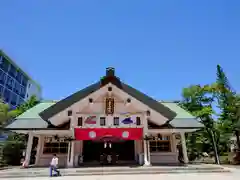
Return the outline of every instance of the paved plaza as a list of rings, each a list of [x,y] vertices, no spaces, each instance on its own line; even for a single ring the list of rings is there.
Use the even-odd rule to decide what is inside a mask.
[[[229,180],[238,180],[240,176],[240,170],[239,172],[227,173],[221,173],[199,174],[164,174],[156,175],[158,174],[152,175],[112,175],[92,176],[80,176],[82,177],[77,176],[69,177],[55,177],[49,178],[51,177],[47,177],[31,178],[33,177],[25,178],[13,178],[16,180],[29,180],[33,179],[40,180],[56,179],[61,180],[68,180],[66,179],[73,180],[80,180],[78,179],[85,180],[123,180],[121,179],[130,180],[144,180],[148,179],[155,180],[162,180],[160,179],[169,180],[199,180],[206,179]]]
[[[61,180],[68,180],[66,179],[75,180],[80,180],[78,179],[85,180],[123,180],[121,179],[130,180],[144,180],[148,179],[155,180],[162,180],[160,179],[169,180],[197,180],[208,179],[227,180],[235,180],[239,179],[240,175],[240,168],[237,166],[233,166],[229,167],[230,166],[224,168],[228,168],[231,172],[225,173],[179,173],[175,174],[171,173],[161,174],[144,174],[124,175],[102,175],[72,176],[52,177],[28,177],[22,178],[24,177],[18,178],[0,178],[1,179],[7,180],[11,179],[16,180],[29,180],[33,179],[40,180],[56,179]]]

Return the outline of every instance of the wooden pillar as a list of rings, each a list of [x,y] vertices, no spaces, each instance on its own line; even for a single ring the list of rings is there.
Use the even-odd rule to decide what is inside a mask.
[[[148,166],[149,164],[150,166],[150,162],[148,160],[148,141],[144,140],[144,165]]]
[[[150,165],[149,158],[149,148],[148,144],[149,145],[147,140],[144,140],[143,144],[144,143],[143,147],[144,153],[144,166],[148,166]],[[147,112],[145,112],[143,118],[144,116],[143,129],[143,136],[144,136],[143,138],[148,135],[148,121]]]
[[[30,163],[31,153],[32,150],[33,140],[33,138],[34,137],[32,133],[33,132],[29,132],[28,137],[27,150],[26,148],[25,162],[27,163],[27,167]]]
[[[183,132],[180,133],[181,137],[181,141],[183,153],[184,163],[187,164],[189,162],[187,152],[186,142],[185,137],[185,133]]]
[[[40,134],[38,137],[38,142],[36,156],[35,165],[38,165],[39,163],[40,156],[41,152],[42,142],[42,137]]]

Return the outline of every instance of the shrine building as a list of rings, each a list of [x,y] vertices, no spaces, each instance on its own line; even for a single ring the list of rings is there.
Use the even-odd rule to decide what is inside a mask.
[[[182,159],[184,163],[188,163],[187,149],[186,147],[185,134],[193,132],[204,126],[193,116],[178,106],[177,102],[164,102],[158,101],[152,98],[123,82],[115,74],[114,68],[107,68],[106,75],[97,82],[57,102],[42,102],[19,116],[4,128],[15,133],[28,134],[28,141],[25,156],[27,162],[36,166],[49,166],[53,154],[58,154],[60,167],[76,167],[84,165],[117,164],[131,164],[133,163],[142,165],[161,164],[173,164],[178,163],[178,154],[177,144],[181,144]]]

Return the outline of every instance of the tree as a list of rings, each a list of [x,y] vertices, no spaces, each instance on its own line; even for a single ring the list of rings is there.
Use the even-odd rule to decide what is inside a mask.
[[[199,149],[193,148],[193,147],[197,147],[198,144],[202,144],[201,150],[200,151],[204,152],[208,152],[209,150],[213,150],[215,155],[215,159],[216,163],[219,163],[218,155],[217,150],[217,146],[215,140],[214,140],[216,135],[214,130],[215,128],[215,123],[213,118],[213,114],[215,114],[215,113],[212,107],[212,102],[213,104],[215,96],[214,98],[215,85],[207,85],[203,86],[197,85],[193,85],[191,86],[183,89],[182,96],[183,98],[179,105],[181,106],[195,116],[200,119],[200,120],[204,125],[204,127],[200,133],[201,133],[201,135],[194,133],[188,137],[188,146],[192,146],[192,148],[189,148],[190,150],[192,149],[192,153],[196,153]],[[202,142],[200,143],[196,144],[198,143],[196,142]]]
[[[7,140],[4,144],[1,144],[0,161],[0,165],[4,163],[5,162],[8,164],[15,165],[20,162],[20,153],[21,151],[24,147],[26,140],[27,135],[23,135],[14,133],[8,133],[9,136]],[[14,110],[10,110],[8,105],[1,101],[0,106],[0,117],[1,122],[0,127],[2,126],[8,121],[18,116],[39,103],[39,102],[36,97],[37,96],[31,96],[30,99],[15,109]]]
[[[38,104],[39,102],[40,101],[36,99],[38,98],[34,95],[30,97],[29,100],[22,104],[18,107],[17,108],[16,110],[18,114],[19,115],[31,108]]]
[[[217,85],[217,95],[219,107],[221,111],[221,113],[219,117],[219,121],[221,121],[224,125],[226,133],[231,133],[231,134],[236,136],[236,143],[238,151],[236,155],[235,160],[239,162],[240,160],[240,152],[239,154],[240,147],[239,128],[238,123],[240,119],[240,97],[233,89],[230,85],[229,81],[226,75],[220,65],[217,65],[217,81],[216,79]]]
[[[216,79],[218,92],[217,94],[219,107],[221,111],[221,113],[219,119],[224,125],[225,123],[226,132],[235,134],[237,142],[237,148],[240,149],[239,129],[237,128],[237,124],[240,118],[240,112],[239,114],[240,104],[240,96],[236,94],[236,93],[231,87],[229,81],[220,65],[217,65],[217,81]]]
[[[0,102],[0,127],[10,119],[16,116],[17,114],[18,113],[14,111],[10,111],[8,104],[4,103],[1,99]]]

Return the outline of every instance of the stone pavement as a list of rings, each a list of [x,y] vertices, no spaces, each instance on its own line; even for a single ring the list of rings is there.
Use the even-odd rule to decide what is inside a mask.
[[[66,179],[73,180],[80,180],[78,179],[85,180],[123,180],[121,179],[130,180],[128,179],[135,180],[144,180],[148,179],[155,180],[193,180],[201,180],[206,179],[206,180],[210,179],[225,180],[239,180],[240,175],[239,171],[238,173],[219,173],[201,174],[203,173],[197,174],[163,174],[157,175],[159,174],[149,175],[112,175],[92,176],[82,176],[80,177],[76,176],[70,177],[52,177],[54,178],[53,179],[60,180],[68,180]],[[51,179],[53,178],[48,177],[38,177],[34,178],[30,177],[28,178],[13,178],[16,180],[47,180]],[[7,180],[9,179],[5,179],[3,180]]]
[[[203,164],[201,165],[176,166],[160,166],[138,167],[126,167],[128,166],[120,167],[101,167],[89,168],[91,167],[83,168],[85,167],[79,168],[73,168],[61,169],[61,174],[65,177],[69,176],[67,177],[77,176],[81,178],[84,176],[88,177],[89,176],[101,176],[110,175],[108,176],[117,175],[122,176],[126,175],[130,175],[135,176],[135,175],[144,174],[144,175],[149,174],[149,175],[156,174],[178,174],[201,173],[217,173],[221,172],[222,174],[227,173],[231,173],[230,168],[225,168],[221,166],[215,165],[209,165]],[[0,179],[9,178],[7,179],[14,178],[20,178],[24,179],[25,178],[48,177],[49,175],[49,169],[47,168],[32,168],[26,169],[12,168],[14,169],[2,170],[0,172]]]

